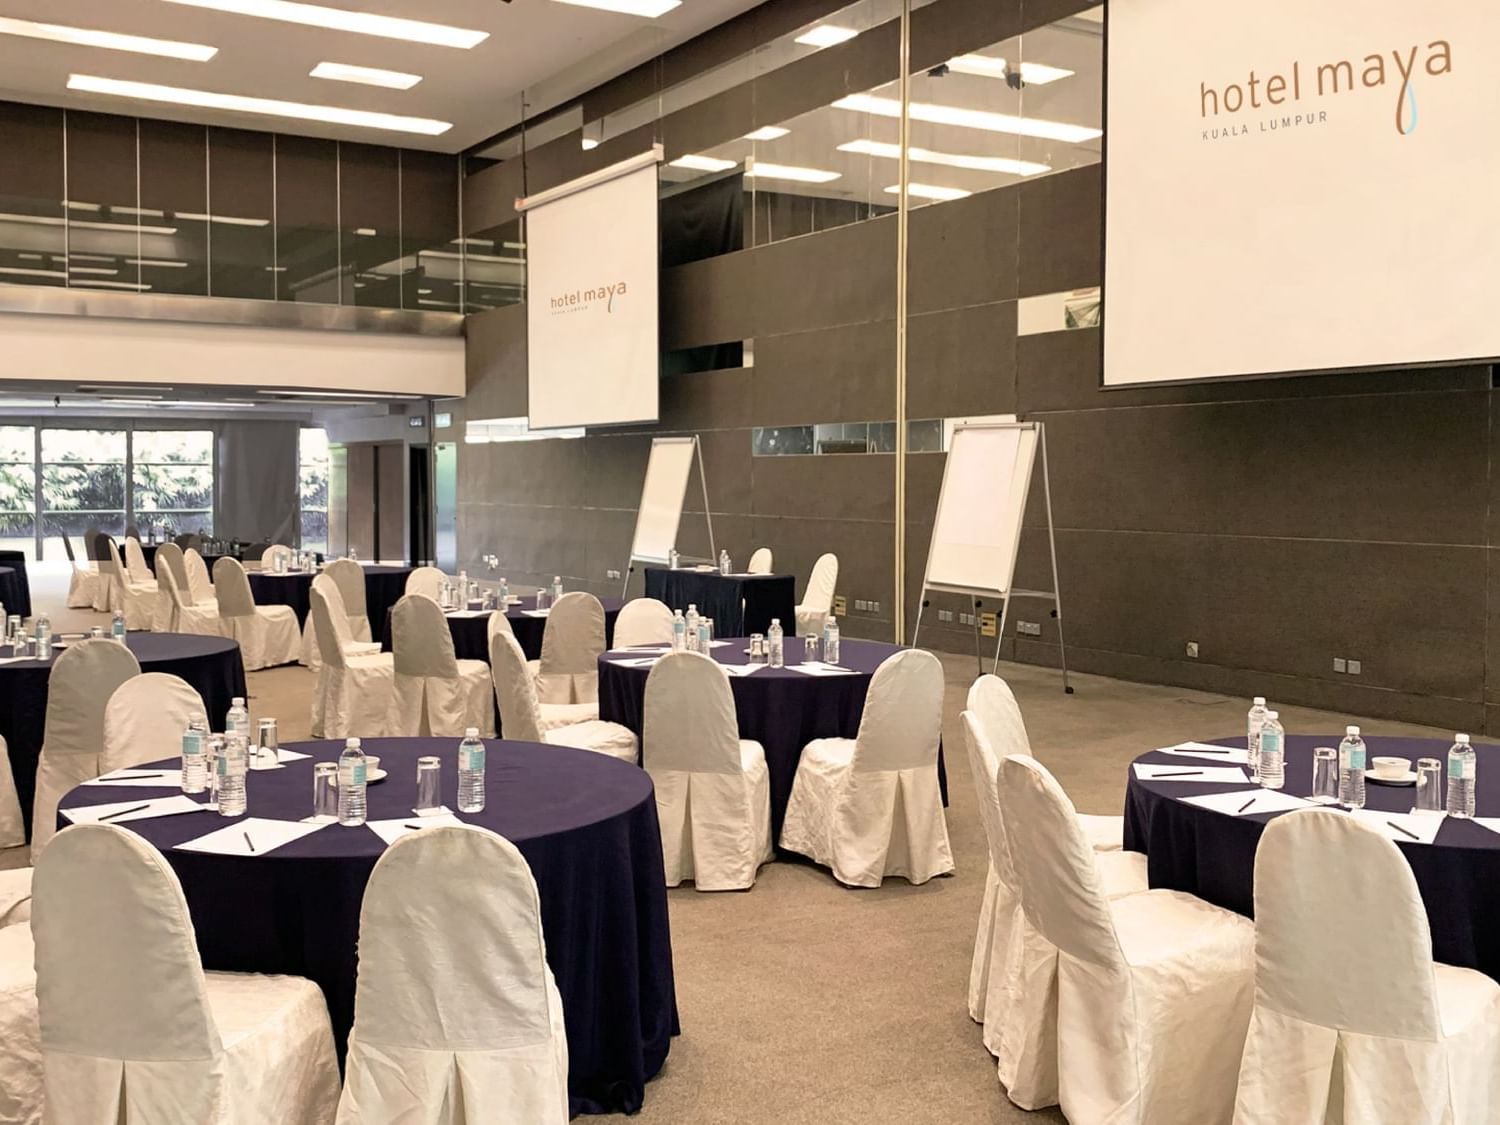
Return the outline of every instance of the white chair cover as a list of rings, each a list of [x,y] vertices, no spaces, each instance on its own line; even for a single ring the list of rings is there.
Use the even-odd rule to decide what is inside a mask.
[[[760,547],[753,552],[748,563],[746,573],[753,574],[771,574],[773,570],[773,555],[771,549],[766,547]]]
[[[156,607],[153,630],[161,632],[186,631],[178,628],[173,599],[168,595],[163,577],[164,572],[170,572],[170,578],[175,586],[178,601],[190,603],[188,576],[181,548],[170,542],[157,546],[154,563],[157,589]]]
[[[98,612],[110,612],[117,607],[119,596],[116,592],[113,576],[123,570],[123,564],[117,564],[118,552],[109,550],[104,541],[105,537],[94,528],[85,532],[84,539],[85,550],[100,575],[99,581],[95,584],[96,594],[93,608]]]
[[[409,574],[404,589],[406,595],[420,594],[436,602],[440,599],[443,584],[448,580],[443,571],[438,568],[430,566],[418,566]]]
[[[619,649],[642,645],[670,644],[672,640],[673,612],[665,603],[655,599],[642,597],[630,601],[623,606],[616,619],[613,642],[614,648]]]
[[[116,688],[141,672],[136,656],[124,645],[114,640],[90,638],[73,644],[58,655],[50,675],[43,747],[38,764],[32,823],[32,853],[33,863],[56,831],[58,803],[75,786],[100,775],[106,706]]]
[[[498,700],[504,737],[509,740],[545,743],[595,751],[633,763],[638,760],[638,744],[634,733],[624,726],[594,718],[548,726],[543,706],[537,700],[535,684],[520,646],[513,634],[498,630],[490,635],[490,652],[495,694]]]
[[[907,649],[886,659],[873,675],[856,739],[818,739],[803,748],[782,830],[782,846],[830,867],[835,877],[848,885],[874,887],[887,875],[901,875],[917,885],[954,869],[937,776],[943,697],[943,675],[940,663],[929,651]]]
[[[820,633],[831,610],[838,577],[838,557],[831,553],[825,553],[816,561],[810,576],[803,600],[795,609],[797,636],[804,636],[810,633]]]
[[[547,961],[536,886],[526,861],[512,843],[485,829],[439,826],[401,838],[382,855],[370,877],[361,909],[355,1021],[349,1044],[346,1082],[338,1112],[338,1125],[488,1125],[507,1122],[530,1125],[564,1125],[568,1120],[568,1048],[560,998]]]
[[[605,614],[601,603],[593,594],[575,591],[563,595],[551,608],[545,624],[540,662],[536,673],[537,693],[541,702],[559,704],[598,704],[598,659],[605,650]]]
[[[496,634],[502,632],[508,635],[514,636],[513,627],[503,607],[492,612],[487,622],[487,649],[491,645]]]
[[[333,589],[338,599],[335,603],[330,597],[330,607],[345,619],[347,627],[340,630],[341,642],[354,656],[380,652],[380,643],[371,641],[370,625],[366,610],[365,582],[363,572],[358,563],[348,559],[340,559],[324,568],[323,572],[314,577],[313,584],[324,583]],[[322,666],[321,652],[315,636],[312,617],[310,612],[303,626],[300,663],[318,672]],[[346,589],[357,595],[358,616],[349,612],[349,604],[344,597]],[[315,690],[313,703],[316,707],[318,698]]]
[[[163,673],[143,673],[122,682],[108,698],[104,716],[104,739],[100,770],[102,774],[174,756],[180,751],[182,733],[194,719],[202,722],[206,731],[208,719],[202,698],[192,686],[177,676]]]
[[[319,738],[378,737],[386,734],[386,715],[394,681],[394,656],[369,650],[368,644],[347,639],[347,620],[342,611],[337,585],[322,575],[314,580],[310,594],[310,615],[321,656],[312,709],[312,736]]]
[[[336,582],[348,618],[352,640],[369,643],[373,639],[372,626],[368,616],[366,579],[363,568],[354,560],[343,558],[330,561],[324,568],[324,573]]]
[[[140,586],[154,586],[155,579],[150,567],[147,565],[139,539],[128,535],[125,539],[125,560],[129,581]]]
[[[149,1122],[254,1125],[277,1122],[325,1125],[333,1120],[338,1096],[338,1074],[329,1018],[321,992],[311,982],[295,977],[203,972],[180,882],[162,855],[141,837],[113,824],[74,825],[59,835],[37,866],[33,921],[45,1089],[45,1120],[51,1125],[144,1125]]]
[[[180,583],[173,568],[159,553],[157,557],[158,582],[157,609],[153,627],[157,631],[215,636],[222,635],[222,631],[217,604],[203,605],[193,603],[185,593],[186,587]]]
[[[225,634],[239,643],[245,668],[250,671],[296,662],[300,651],[300,638],[295,611],[288,605],[257,607],[243,567],[236,559],[224,557],[216,561],[214,568],[214,587],[220,620]]]
[[[1146,1125],[1223,1122],[1230,1118],[1253,990],[1253,923],[1180,891],[1150,890],[1109,900],[1102,887],[1094,853],[1077,821],[1070,801],[1044,767],[1029,757],[1011,756],[1002,762],[999,786],[1003,820],[1027,921],[1058,950],[1056,973],[1059,1104],[1071,1125]]]
[[[675,652],[662,657],[650,671],[645,690],[642,761],[653,782],[660,824],[667,886],[675,886],[690,878],[699,891],[742,890],[753,886],[759,865],[772,860],[769,781],[763,745],[739,738],[735,706],[727,673],[708,656],[690,652]]]
[[[261,569],[270,570],[275,566],[275,560],[278,555],[285,557],[289,566],[294,555],[294,553],[290,547],[279,544],[274,544],[263,550],[261,558]]]
[[[29,921],[31,913],[33,867],[0,869],[0,929]]]
[[[1274,819],[1263,832],[1255,861],[1256,964],[1254,1009],[1240,1072],[1235,1125],[1280,1125],[1285,1122],[1424,1125],[1488,1125],[1500,1112],[1500,984],[1477,971],[1434,963],[1426,911],[1409,865],[1394,843],[1339,811],[1313,808]]]
[[[70,580],[66,603],[67,608],[94,608],[97,597],[100,578],[96,564],[86,558],[81,560],[76,556],[70,539],[67,534],[59,532],[70,566]]]
[[[30,926],[11,925],[0,929],[0,1121],[10,1125],[39,1125],[43,1118],[43,1069],[36,993],[35,948]]]
[[[112,538],[102,537],[109,557],[105,572],[112,589],[107,610],[124,609],[126,624],[128,630],[151,630],[155,614],[157,589],[154,580],[148,584],[138,582],[121,561],[118,549]],[[127,549],[133,541],[127,539]]]
[[[7,742],[0,736],[0,849],[15,847],[26,843],[23,815],[10,763]]]
[[[493,693],[489,668],[480,660],[457,660],[450,628],[437,602],[427,596],[409,594],[400,598],[392,612],[394,679],[386,720],[387,733],[393,736],[463,736],[466,727],[477,727],[483,737],[495,736]]]
[[[195,548],[189,547],[184,552],[184,564],[188,578],[187,586],[188,598],[194,605],[211,605],[217,611],[217,600],[212,585],[207,566],[202,556]]]

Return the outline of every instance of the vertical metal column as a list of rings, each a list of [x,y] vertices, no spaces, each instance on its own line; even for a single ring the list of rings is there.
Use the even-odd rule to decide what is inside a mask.
[[[902,644],[905,638],[906,461],[908,445],[907,420],[907,279],[909,212],[910,74],[911,0],[902,0],[899,56],[901,109],[899,123],[899,184],[897,226],[896,305],[896,361],[894,553],[893,625],[895,643]]]

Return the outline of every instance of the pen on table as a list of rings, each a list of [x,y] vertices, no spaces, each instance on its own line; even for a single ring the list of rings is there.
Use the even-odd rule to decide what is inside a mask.
[[[1236,815],[1242,813],[1254,803],[1258,796],[1253,796],[1248,800],[1236,811]]]
[[[1184,753],[1201,754],[1227,754],[1233,752],[1229,749],[1216,749],[1202,747],[1189,750],[1180,751]]]
[[[148,809],[150,806],[150,802],[108,814],[99,818],[100,822],[111,820],[127,814]]]
[[[256,850],[247,830],[243,834],[246,844],[250,852],[254,853]]]
[[[130,774],[110,776],[100,779],[107,783],[119,781],[151,779],[166,776],[161,773],[149,773],[145,774]]]
[[[1394,822],[1387,821],[1388,826],[1400,832],[1414,840],[1418,840],[1421,838],[1418,835],[1406,829],[1402,826]]]
[[[421,830],[427,826],[420,824],[406,823],[403,827],[414,830]]]
[[[1162,779],[1186,776],[1200,776],[1202,771],[1195,770],[1191,771],[1181,771],[1169,773],[1162,773],[1156,774],[1154,779]]]

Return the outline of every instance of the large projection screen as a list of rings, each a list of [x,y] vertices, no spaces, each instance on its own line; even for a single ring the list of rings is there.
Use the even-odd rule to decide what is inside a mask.
[[[1500,149],[1491,140],[1500,99],[1500,5],[1469,0],[1315,0],[1110,0],[1108,11],[1104,376],[1105,386],[1473,360],[1500,355],[1500,325],[1485,278],[1500,249],[1493,185],[1500,179]]]
[[[658,420],[658,172],[654,157],[626,172],[572,191],[565,187],[526,208],[529,427],[533,429],[610,425]]]

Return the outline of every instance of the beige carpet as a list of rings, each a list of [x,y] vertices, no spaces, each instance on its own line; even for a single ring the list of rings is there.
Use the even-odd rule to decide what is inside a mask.
[[[958,873],[918,888],[893,880],[878,890],[848,891],[810,865],[770,864],[751,892],[709,895],[680,888],[669,893],[682,1032],[661,1075],[649,1085],[640,1121],[704,1124],[774,1122],[778,1125],[1062,1121],[1056,1110],[1025,1114],[1007,1102],[966,1008],[967,980],[987,859],[957,718],[976,667],[972,657],[943,656],[948,684],[944,723],[951,791],[948,819]],[[1055,772],[1083,812],[1119,813],[1128,761],[1146,749],[1188,738],[1231,735],[1242,729],[1246,700],[1077,675],[1074,696],[1063,695],[1058,674],[1020,664],[1001,668],[1021,701],[1036,754]],[[251,674],[252,716],[277,716],[284,741],[306,736],[311,673],[297,667]],[[59,610],[64,590],[57,579],[33,582],[59,628],[86,626],[96,615]],[[1301,708],[1282,708],[1289,731],[1338,731],[1349,718]],[[1366,732],[1447,736],[1446,731],[1360,718]],[[1,863],[24,862],[12,852]]]

